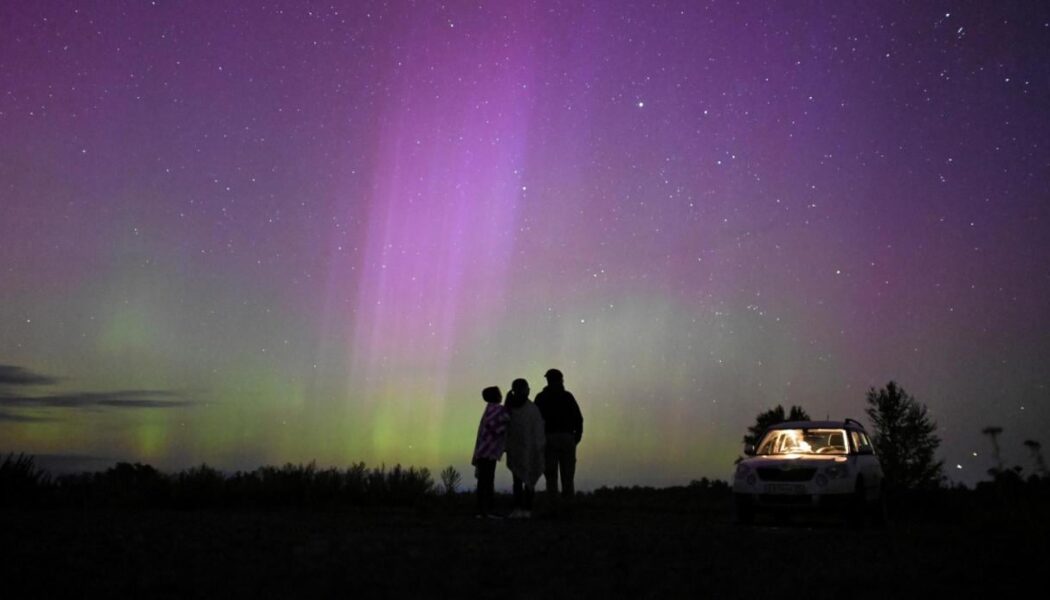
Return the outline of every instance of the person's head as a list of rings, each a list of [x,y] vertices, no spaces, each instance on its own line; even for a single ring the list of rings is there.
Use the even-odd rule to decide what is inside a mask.
[[[548,370],[545,374],[545,378],[547,379],[548,385],[555,387],[560,387],[564,385],[564,380],[562,372],[560,370],[552,368]]]
[[[482,397],[486,403],[500,403],[502,400],[502,393],[498,386],[492,386],[482,389]]]
[[[528,381],[522,378],[517,378],[512,383],[512,389],[516,395],[520,395],[525,398],[528,398],[530,391]]]
[[[517,379],[512,382],[511,390],[507,393],[505,404],[508,408],[515,409],[525,404],[528,399],[529,389],[527,381],[523,379]]]

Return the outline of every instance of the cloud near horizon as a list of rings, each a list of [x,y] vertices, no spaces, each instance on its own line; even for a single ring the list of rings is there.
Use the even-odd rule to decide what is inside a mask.
[[[22,367],[11,365],[0,364],[0,388],[7,386],[26,386],[49,385],[56,383],[61,380],[57,378],[36,373]]]
[[[36,373],[22,367],[11,365],[0,365],[0,408],[18,409],[23,408],[60,408],[83,409],[93,408],[110,409],[162,409],[189,406],[196,403],[179,393],[169,390],[120,390],[96,392],[79,391],[28,395],[20,392],[16,393],[10,388],[47,385],[59,382],[59,378]],[[24,414],[0,409],[0,421],[27,422],[51,421],[55,418]]]
[[[5,411],[0,411],[0,422],[30,423],[55,421],[58,419],[51,417],[43,417],[31,415],[26,415]]]

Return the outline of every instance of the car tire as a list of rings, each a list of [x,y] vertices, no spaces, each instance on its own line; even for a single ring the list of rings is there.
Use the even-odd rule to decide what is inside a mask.
[[[863,527],[868,507],[867,502],[863,478],[858,477],[855,486],[854,491],[846,509],[846,520],[848,524],[854,527]]]
[[[880,486],[877,500],[871,505],[870,510],[871,522],[876,527],[882,528],[888,526],[889,522],[887,500],[884,486]]]
[[[733,510],[733,520],[737,525],[748,526],[753,525],[755,513],[751,499],[741,494],[734,495]]]

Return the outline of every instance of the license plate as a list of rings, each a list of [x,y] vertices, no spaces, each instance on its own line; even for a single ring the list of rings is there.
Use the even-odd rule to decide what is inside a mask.
[[[772,494],[805,494],[805,486],[798,484],[766,484],[764,489],[765,493]]]

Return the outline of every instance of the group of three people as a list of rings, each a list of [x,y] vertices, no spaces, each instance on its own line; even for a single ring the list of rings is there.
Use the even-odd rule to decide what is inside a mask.
[[[583,436],[583,418],[574,396],[565,389],[563,375],[558,369],[549,369],[545,375],[548,384],[537,396],[534,403],[529,400],[530,387],[525,379],[515,379],[503,405],[501,390],[494,386],[483,389],[482,396],[487,405],[480,422],[472,463],[476,467],[478,517],[493,517],[495,467],[503,453],[507,453],[507,465],[513,476],[513,518],[527,518],[531,516],[535,486],[542,474],[545,478],[548,495],[553,503],[558,499],[560,474],[562,498],[571,499],[574,495],[574,481],[577,445]]]

